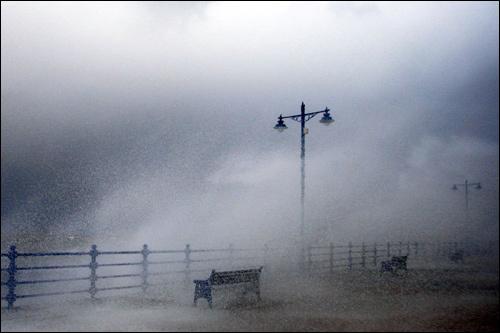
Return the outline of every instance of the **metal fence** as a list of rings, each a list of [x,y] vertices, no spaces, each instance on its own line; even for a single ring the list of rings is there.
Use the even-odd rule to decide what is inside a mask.
[[[8,267],[1,267],[2,275],[7,275],[7,280],[2,280],[2,301],[7,301],[7,308],[12,309],[17,299],[72,294],[87,294],[94,299],[97,293],[110,290],[131,289],[136,288],[146,292],[149,286],[164,285],[165,281],[153,281],[157,277],[175,274],[181,275],[182,280],[189,282],[193,274],[208,274],[211,270],[250,265],[265,266],[267,272],[282,269],[286,267],[311,272],[331,272],[341,269],[351,270],[377,267],[381,260],[395,256],[407,255],[413,259],[434,256],[447,256],[463,248],[469,254],[491,254],[495,247],[491,242],[487,248],[454,242],[427,243],[411,242],[356,244],[350,242],[346,244],[330,244],[323,246],[309,246],[301,251],[291,248],[273,248],[266,246],[259,249],[239,249],[232,246],[218,249],[192,249],[188,243],[183,250],[150,250],[146,244],[138,251],[99,251],[96,245],[92,245],[88,252],[55,252],[39,253],[19,252],[13,244],[7,253],[1,253],[2,259],[8,259]],[[58,284],[48,291],[38,288],[33,292],[23,292],[27,285]],[[57,276],[48,278],[43,274],[23,278],[23,273],[54,270]],[[135,280],[133,284],[105,286],[104,281],[119,279]],[[85,286],[75,289],[65,289],[61,286],[63,282],[67,283],[85,280]],[[58,264],[40,264],[41,257],[58,257]],[[134,268],[132,272],[106,272],[106,268],[121,270],[127,267]],[[135,256],[135,261],[112,260],[116,257]],[[78,276],[68,276],[62,272],[67,270],[80,272]],[[75,258],[87,258],[85,262],[75,264]],[[22,259],[30,259],[24,266],[18,262]],[[83,277],[82,270],[89,274]]]

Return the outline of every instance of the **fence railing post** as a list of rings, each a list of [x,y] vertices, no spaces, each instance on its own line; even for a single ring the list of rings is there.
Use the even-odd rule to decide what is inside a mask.
[[[390,258],[391,256],[391,246],[390,242],[387,242],[387,257]]]
[[[458,243],[456,242],[454,242],[454,252],[457,253],[458,249]]]
[[[144,244],[141,252],[143,257],[142,266],[142,288],[143,292],[146,292],[148,285],[148,256],[150,253],[147,244]]]
[[[329,257],[330,269],[330,273],[333,273],[334,259],[334,247],[333,243],[330,243],[329,246]]]
[[[362,268],[365,268],[366,260],[366,249],[365,244],[366,243],[362,242],[361,255],[361,264]]]
[[[17,283],[16,278],[17,267],[16,262],[17,254],[16,245],[11,245],[8,253],[9,265],[7,270],[8,274],[8,279],[7,283],[8,291],[6,298],[8,305],[8,309],[10,310],[14,308],[14,304],[16,300],[16,295],[15,291]]]
[[[190,281],[190,268],[191,260],[190,255],[191,253],[190,244],[186,244],[184,252],[185,254],[185,260],[184,258],[185,266],[185,279],[186,283],[189,283]]]
[[[414,245],[414,255],[417,256],[418,256],[418,248],[419,250],[418,246],[418,242],[415,242]]]
[[[269,273],[269,259],[267,257],[269,254],[269,247],[266,242],[266,244],[264,244],[264,267],[265,267],[267,272]]]
[[[398,256],[401,256],[402,254],[402,241],[399,242]]]
[[[233,266],[234,254],[234,248],[232,243],[230,244],[229,245],[229,266],[231,267]]]
[[[93,244],[89,253],[91,260],[89,267],[90,267],[90,285],[89,292],[92,299],[94,299],[97,292],[96,284],[97,278],[96,270],[98,266],[96,258],[98,257],[97,245]]]
[[[300,248],[299,259],[299,271],[303,272],[304,270],[305,272],[306,262],[306,252],[305,245],[301,244]]]
[[[374,252],[373,259],[373,264],[376,268],[377,264],[377,244],[375,241],[374,245],[374,249],[373,254]]]
[[[348,244],[348,269],[351,270],[352,270],[352,244],[350,241]]]
[[[312,247],[310,244],[307,249],[308,261],[308,271],[311,271],[312,265]]]
[[[408,241],[407,244],[407,256],[411,255],[410,254],[410,241]]]

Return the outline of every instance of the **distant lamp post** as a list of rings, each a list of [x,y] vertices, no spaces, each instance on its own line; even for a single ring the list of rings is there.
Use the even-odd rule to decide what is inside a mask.
[[[473,186],[478,190],[482,189],[481,185],[478,181],[478,183],[471,183],[467,180],[462,184],[453,184],[452,190],[457,191],[460,187],[464,187],[465,191],[465,224],[464,228],[466,228],[470,225],[469,220],[470,222],[469,203],[469,189],[472,185]],[[465,230],[467,229],[464,229],[465,237],[468,238],[470,237],[470,233]]]
[[[452,190],[456,191],[457,189],[458,191],[458,187],[464,187],[465,189],[465,206],[466,212],[468,212],[469,206],[469,187],[474,186],[478,190],[482,189],[481,184],[482,183],[469,183],[468,180],[464,180],[466,181],[462,184],[453,184]]]
[[[283,120],[289,118],[293,120],[301,123],[301,206],[300,235],[303,248],[304,246],[304,210],[305,188],[305,136],[308,132],[308,128],[305,128],[305,123],[318,114],[323,112],[323,116],[319,122],[326,125],[329,125],[334,122],[327,107],[324,110],[320,111],[305,113],[305,105],[302,101],[301,108],[301,113],[299,114],[288,116],[283,116],[281,114],[278,118],[278,123],[273,127],[280,132],[284,131],[287,127]]]

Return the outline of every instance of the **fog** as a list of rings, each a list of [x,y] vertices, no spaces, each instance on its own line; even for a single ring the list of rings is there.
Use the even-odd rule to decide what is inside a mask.
[[[2,331],[136,330],[141,331],[378,331],[445,330],[488,331],[498,328],[499,142],[499,2],[5,2],[1,3],[1,194],[2,292]],[[245,285],[214,292],[214,307],[210,311],[204,298],[193,308],[194,279],[211,281],[210,272],[261,267],[262,300]],[[321,114],[307,121],[305,141],[305,236],[300,238],[301,194],[300,124],[286,118],[287,131],[273,130],[278,117],[299,114],[302,101],[308,113],[329,108],[335,123],[325,126],[319,122]],[[465,208],[464,186],[452,191],[453,184],[482,183],[468,188],[469,210]],[[154,252],[140,251],[145,243]],[[8,246],[17,245],[18,256]],[[98,251],[87,251],[96,243]]]
[[[498,2],[428,3],[222,3],[218,2],[36,3],[1,2],[1,103],[2,251],[8,244],[52,250],[98,244],[102,248],[136,249],[146,242],[153,248],[182,248],[187,242],[196,247],[238,245],[244,246],[281,245],[297,239],[300,221],[300,124],[287,120],[288,129],[281,134],[272,129],[279,115],[299,114],[302,100],[308,113],[330,107],[335,123],[327,127],[318,122],[319,116],[307,122],[305,218],[308,242],[459,239],[498,240],[499,131],[498,66]],[[482,184],[482,190],[471,189],[469,220],[464,213],[464,190],[451,191],[452,185],[466,180]],[[61,241],[69,235],[80,241],[74,244]]]

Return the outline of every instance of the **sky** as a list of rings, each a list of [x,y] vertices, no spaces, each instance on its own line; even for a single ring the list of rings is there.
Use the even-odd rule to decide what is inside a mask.
[[[288,119],[283,134],[272,129],[278,116],[298,114],[303,100],[307,112],[330,108],[335,123],[327,127],[319,123],[319,115],[307,122],[305,219],[307,242],[459,239],[498,240],[499,136],[499,2],[268,2],[262,3],[240,2],[5,2],[1,4],[1,201],[2,248],[11,243],[44,247],[85,246],[94,242],[108,246],[136,248],[147,242],[152,247],[173,248],[188,243],[198,246],[284,244],[297,240],[300,220],[300,125]],[[481,182],[482,190],[470,189],[470,213],[464,214],[464,188],[452,192],[452,185],[466,181]],[[62,240],[79,238],[77,245]]]

